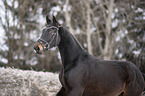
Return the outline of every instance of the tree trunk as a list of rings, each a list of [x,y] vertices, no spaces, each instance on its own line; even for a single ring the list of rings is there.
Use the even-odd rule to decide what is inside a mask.
[[[88,51],[91,55],[92,53],[92,49],[91,36],[91,31],[90,33],[91,29],[90,27],[91,21],[90,23],[91,20],[90,15],[90,11],[89,0],[87,4],[86,2],[87,13],[86,11],[87,15],[87,22],[86,20],[87,24],[87,43],[88,47],[87,45],[88,49]]]
[[[74,31],[71,24],[71,15],[70,17],[68,10],[69,12],[68,8],[69,4],[69,0],[66,0],[65,4],[66,6],[65,16],[64,14],[66,21],[66,25],[68,25],[68,28],[70,32],[74,35]]]
[[[111,59],[111,53],[109,52],[113,52],[111,50],[113,49],[109,47],[112,47],[110,46],[111,42],[111,37],[110,39],[111,31],[111,24],[112,20],[111,22],[111,17],[113,13],[114,0],[110,0],[110,5],[108,7],[109,12],[108,16],[106,20],[106,26],[105,37],[106,37],[105,41],[104,54],[104,59],[107,60]]]

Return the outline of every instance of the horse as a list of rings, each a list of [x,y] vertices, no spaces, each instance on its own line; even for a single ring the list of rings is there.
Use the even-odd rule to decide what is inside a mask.
[[[90,54],[82,47],[78,41],[67,29],[67,28],[60,26],[59,25],[54,15],[52,20],[47,17],[49,16],[46,16],[46,20],[47,24],[43,30],[40,38],[34,45],[34,50],[37,54],[41,54],[49,49],[53,47],[58,47],[61,57],[62,64],[62,68],[59,75],[59,79],[62,86],[61,88],[56,95],[57,96],[117,96],[123,92],[124,92],[124,96],[141,96],[142,93],[145,85],[144,80],[142,74],[135,64],[132,63],[127,61],[107,60],[101,60]]]

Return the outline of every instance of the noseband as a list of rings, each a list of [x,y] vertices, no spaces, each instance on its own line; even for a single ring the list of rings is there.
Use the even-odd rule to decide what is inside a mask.
[[[44,51],[48,50],[50,46],[50,45],[55,38],[56,38],[56,42],[55,43],[56,45],[59,38],[57,37],[59,37],[58,34],[59,27],[52,26],[47,28],[44,30],[55,28],[53,29],[57,29],[57,33],[56,31],[51,38],[49,40],[50,42],[49,43],[45,40],[41,38],[36,42],[39,42],[42,46]],[[43,41],[45,44],[43,46]]]

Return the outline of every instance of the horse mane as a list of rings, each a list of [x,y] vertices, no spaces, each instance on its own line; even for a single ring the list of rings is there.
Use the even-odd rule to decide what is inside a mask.
[[[64,35],[68,35],[70,36],[61,37],[63,38],[67,37],[71,37],[74,41],[74,43],[75,41],[77,45],[78,43],[78,46],[82,49],[86,51],[79,42],[73,34],[65,27],[61,26],[60,29],[60,36],[63,31]],[[65,38],[67,39],[69,38]]]

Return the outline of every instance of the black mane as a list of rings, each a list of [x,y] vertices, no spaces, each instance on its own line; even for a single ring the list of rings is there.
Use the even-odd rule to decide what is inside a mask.
[[[77,58],[77,57],[82,54],[79,53],[87,53],[87,52],[79,43],[71,33],[64,27],[60,27],[59,30],[59,34],[61,38],[60,44],[58,46],[60,52],[62,57],[62,62],[66,64],[68,64],[72,62],[74,62],[75,59],[73,58]]]

